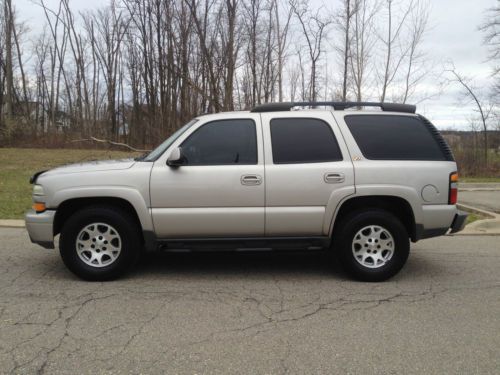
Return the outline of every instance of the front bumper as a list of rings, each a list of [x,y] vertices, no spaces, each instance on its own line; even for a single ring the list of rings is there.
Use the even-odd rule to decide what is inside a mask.
[[[464,229],[466,221],[468,215],[465,211],[458,210],[456,215],[455,216],[451,226],[451,230],[450,233],[455,233],[460,231]]]
[[[52,249],[54,248],[54,244],[53,225],[55,214],[55,210],[48,210],[42,213],[37,213],[33,210],[30,210],[26,213],[25,218],[26,228],[28,232],[31,242],[38,244],[45,248]]]

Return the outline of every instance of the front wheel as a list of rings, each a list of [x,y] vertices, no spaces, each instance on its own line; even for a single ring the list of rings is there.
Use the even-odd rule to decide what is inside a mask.
[[[65,265],[75,274],[83,279],[93,281],[101,281],[114,279],[120,276],[130,269],[137,259],[141,247],[140,234],[133,218],[126,212],[116,208],[108,207],[89,207],[78,211],[69,218],[62,229],[60,239],[60,254]]]
[[[410,251],[409,237],[405,227],[397,217],[386,211],[374,209],[372,210],[354,212],[343,219],[334,233],[334,246],[343,269],[356,279],[364,281],[383,281],[390,278],[399,272],[406,262]]]

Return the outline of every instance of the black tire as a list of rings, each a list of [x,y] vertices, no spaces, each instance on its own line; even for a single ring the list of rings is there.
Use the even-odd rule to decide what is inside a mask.
[[[104,281],[116,279],[128,271],[136,262],[139,256],[142,245],[140,233],[140,229],[131,215],[125,211],[115,207],[93,206],[92,207],[84,208],[76,212],[67,220],[62,229],[60,236],[59,246],[62,259],[67,268],[80,278],[90,281]],[[98,267],[87,264],[80,257],[77,252],[77,237],[83,229],[93,223],[103,223],[109,225],[118,233],[120,240],[121,250],[111,264]],[[110,262],[111,258],[108,256],[106,261]]]
[[[352,213],[343,218],[334,232],[333,238],[334,250],[342,267],[349,275],[358,280],[362,281],[375,282],[387,280],[397,274],[402,268],[406,262],[409,255],[410,246],[408,233],[405,227],[398,218],[391,213],[380,209],[367,209],[369,210],[357,211]],[[380,227],[388,232],[392,237],[394,243],[393,246],[392,257],[388,257],[388,260],[379,259],[381,252],[377,244],[371,245],[372,241],[374,242],[377,234],[369,229],[360,234],[361,230],[371,226]],[[356,248],[356,255],[360,251],[372,252],[374,253],[378,251],[379,256],[375,255],[370,259],[370,255],[362,261],[363,255],[358,255],[359,261],[356,259],[353,248]],[[360,243],[370,241],[370,244],[361,246]],[[359,233],[360,236],[355,239],[357,244],[354,244],[355,238]],[[369,238],[365,241],[365,232]],[[383,250],[387,256],[389,250]],[[365,246],[371,250],[366,250],[362,247]],[[386,236],[383,236],[384,240],[388,241]]]

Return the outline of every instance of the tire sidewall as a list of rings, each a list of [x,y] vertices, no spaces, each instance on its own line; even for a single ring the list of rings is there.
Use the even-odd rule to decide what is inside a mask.
[[[381,210],[369,210],[371,211],[360,212],[350,215],[342,224],[340,229],[335,233],[339,238],[334,242],[339,245],[337,249],[340,262],[345,269],[353,276],[363,281],[383,281],[393,276],[400,271],[406,262],[409,255],[409,238],[406,230],[403,224],[392,214]],[[394,240],[395,244],[395,248],[394,253],[390,260],[383,266],[376,268],[365,267],[356,260],[352,251],[352,244],[355,235],[363,228],[372,225],[377,225],[382,227],[390,233]]]
[[[63,227],[60,238],[60,252],[63,262],[70,270],[78,276],[86,280],[93,281],[101,281],[114,279],[128,270],[136,261],[140,250],[139,243],[138,229],[134,227],[133,222],[129,215],[119,210],[108,208],[101,208],[100,207],[83,209],[77,212],[70,217]],[[83,228],[92,223],[105,223],[111,225],[118,233],[121,239],[121,251],[118,257],[112,264],[102,267],[92,267],[81,260],[76,251],[76,241],[77,237]]]

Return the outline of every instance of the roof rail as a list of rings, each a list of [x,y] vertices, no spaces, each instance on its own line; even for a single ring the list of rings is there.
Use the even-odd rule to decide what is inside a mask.
[[[344,102],[322,101],[316,102],[310,101],[312,102],[291,102],[267,103],[255,106],[250,112],[264,112],[285,111],[289,111],[295,107],[312,107],[325,106],[332,107],[336,110],[342,110],[354,107],[380,107],[384,111],[395,112],[412,113],[416,113],[416,106],[414,105],[396,103],[374,102]]]

